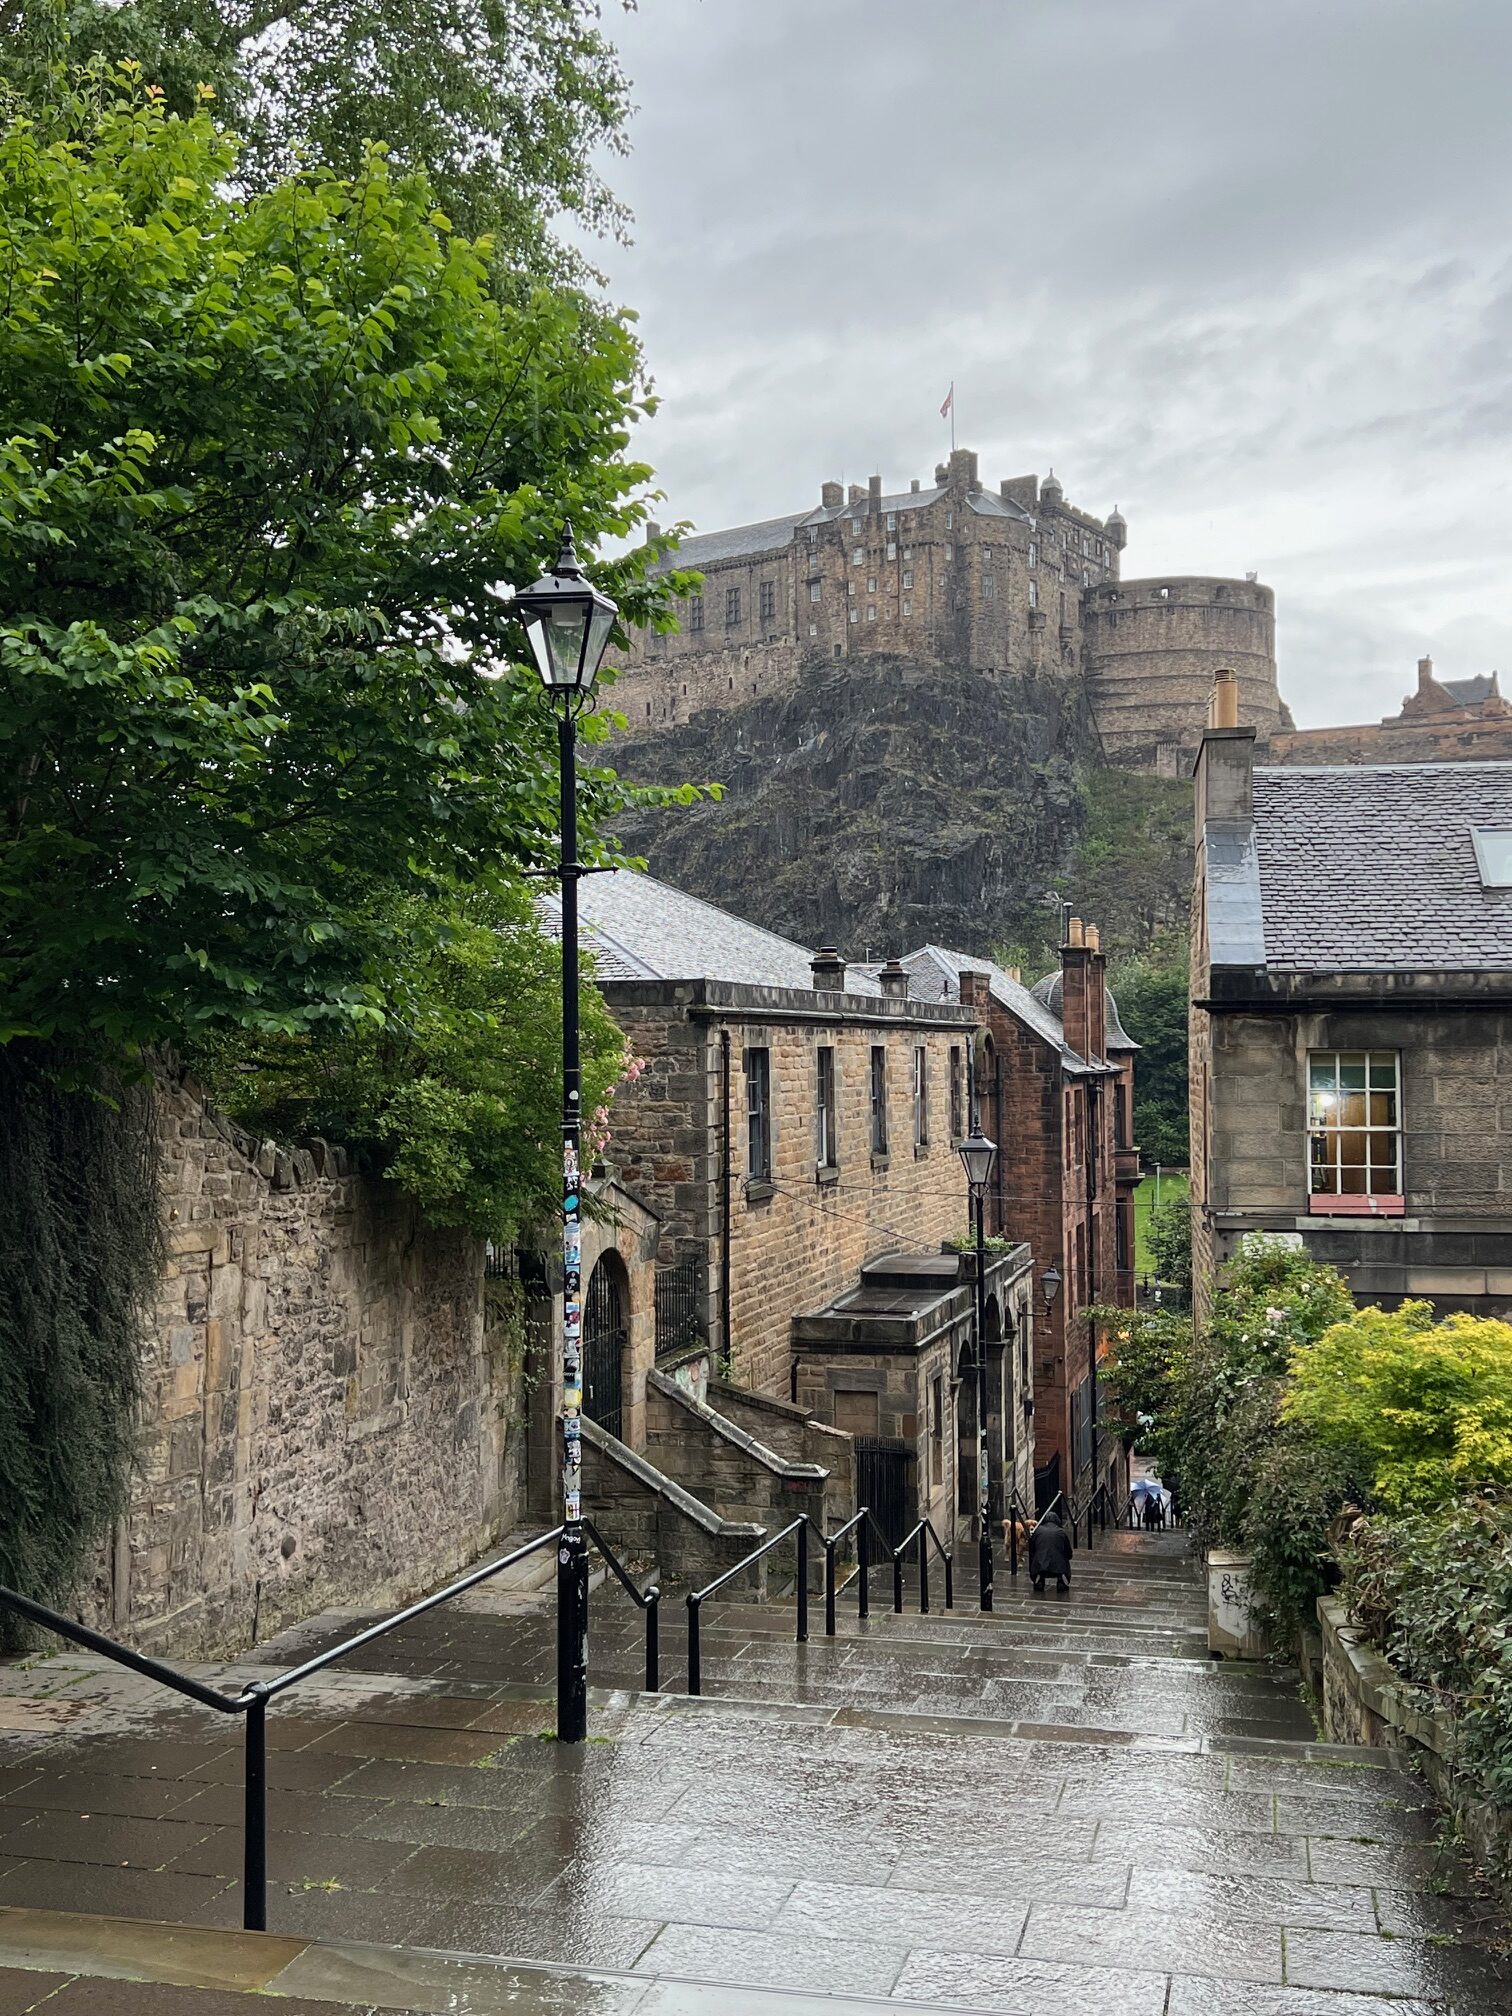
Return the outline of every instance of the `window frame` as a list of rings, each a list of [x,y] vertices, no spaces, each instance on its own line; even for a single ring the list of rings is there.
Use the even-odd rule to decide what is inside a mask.
[[[743,619],[742,613],[743,605],[741,588],[736,586],[726,588],[726,604],[725,627],[729,629],[740,627]]]
[[[927,1152],[930,1144],[929,1125],[929,1093],[928,1046],[920,1043],[913,1046],[913,1067],[912,1090],[914,1146],[916,1152]]]
[[[832,1044],[816,1045],[815,1060],[815,1154],[816,1168],[820,1174],[839,1169],[839,1160],[836,1050]]]
[[[763,624],[774,623],[776,619],[776,585],[774,580],[767,579],[759,583],[759,603],[760,619]]]
[[[689,597],[689,634],[700,634],[704,631],[705,608],[705,599],[700,591]]]
[[[1309,1214],[1405,1214],[1401,1051],[1329,1048],[1308,1051],[1306,1059],[1306,1174]],[[1346,1102],[1358,1097],[1363,1104],[1358,1118],[1353,1118]],[[1388,1119],[1375,1119],[1377,1099],[1387,1102]],[[1345,1187],[1347,1178],[1359,1174],[1361,1187]],[[1357,1143],[1362,1159],[1345,1159]],[[1346,1075],[1361,1074],[1361,1083],[1345,1083]]]
[[[872,1158],[886,1158],[888,1154],[888,1126],[887,1045],[871,1045],[869,1066],[870,1136]]]
[[[965,1088],[964,1053],[961,1045],[952,1045],[949,1054],[949,1125],[952,1144],[957,1144],[965,1139]]]
[[[773,1181],[773,1152],[771,1062],[770,1046],[750,1045],[745,1048],[742,1061],[746,1082],[746,1110],[747,1134],[746,1180],[748,1188],[771,1185]]]

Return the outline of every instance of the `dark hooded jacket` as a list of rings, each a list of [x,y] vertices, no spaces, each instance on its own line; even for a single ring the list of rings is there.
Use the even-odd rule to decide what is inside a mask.
[[[1032,1578],[1070,1578],[1073,1550],[1070,1534],[1062,1523],[1059,1512],[1053,1509],[1035,1526],[1029,1542],[1029,1571]]]

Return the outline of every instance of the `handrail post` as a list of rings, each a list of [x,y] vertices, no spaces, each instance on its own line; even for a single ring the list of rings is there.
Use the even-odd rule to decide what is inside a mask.
[[[1099,1532],[1106,1532],[1107,1528],[1108,1498],[1106,1487],[1100,1493],[1099,1506]]]
[[[658,1588],[653,1587],[647,1591],[645,1600],[646,1622],[646,1691],[652,1693],[659,1692],[659,1612],[660,1592]]]
[[[863,1621],[869,1617],[869,1512],[864,1508],[858,1531],[858,1564],[859,1586],[858,1615]]]
[[[1094,1550],[1094,1520],[1095,1506],[1093,1502],[1089,1501],[1087,1512],[1087,1537],[1086,1544],[1089,1552]]]
[[[1016,1492],[1010,1500],[1008,1511],[1009,1541],[1009,1561],[1011,1577],[1016,1578],[1019,1571],[1018,1544],[1018,1503]]]
[[[808,1524],[805,1518],[797,1526],[797,1570],[798,1576],[796,1642],[806,1644],[808,1637]]]
[[[920,1614],[927,1614],[929,1610],[928,1563],[928,1542],[927,1529],[921,1525],[918,1534],[918,1564],[920,1584]]]
[[[700,1612],[697,1594],[690,1593],[687,1598],[688,1617],[688,1692],[691,1697],[701,1695],[701,1665],[699,1631]]]
[[[825,1542],[825,1626],[826,1636],[832,1638],[836,1637],[836,1542],[828,1537]]]
[[[953,1562],[952,1557],[947,1554],[944,1558],[945,1604],[947,1611],[954,1608]]]
[[[266,1757],[266,1726],[267,1694],[263,1683],[255,1683],[247,1690],[248,1704],[245,1719],[244,1758],[244,1859],[243,1880],[244,1902],[243,1924],[247,1931],[267,1930]]]
[[[904,1549],[901,1545],[893,1551],[894,1614],[901,1615],[903,1611],[903,1577],[902,1556]]]

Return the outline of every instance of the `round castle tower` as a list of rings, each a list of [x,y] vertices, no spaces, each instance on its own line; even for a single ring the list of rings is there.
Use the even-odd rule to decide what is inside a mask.
[[[1275,655],[1273,591],[1256,581],[1203,577],[1168,577],[1160,579],[1106,582],[1084,592],[1082,609],[1085,658],[1094,713],[1105,751],[1111,760],[1172,775],[1184,774],[1183,756],[1195,751],[1201,739],[1215,669],[1228,666],[1237,673],[1241,719],[1256,726],[1262,739],[1292,723],[1279,695]]]

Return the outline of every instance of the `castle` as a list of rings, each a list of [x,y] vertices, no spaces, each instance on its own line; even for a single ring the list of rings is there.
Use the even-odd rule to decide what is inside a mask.
[[[1256,581],[1187,576],[1125,582],[1119,572],[1128,527],[1116,509],[1104,520],[1070,505],[1053,474],[1005,479],[994,492],[980,481],[976,453],[961,448],[935,469],[933,484],[885,495],[878,475],[863,486],[826,482],[813,509],[682,541],[674,564],[703,574],[702,592],[683,603],[678,632],[638,636],[619,668],[612,698],[635,732],[686,721],[705,708],[732,708],[793,688],[804,665],[870,654],[952,665],[990,676],[1034,672],[1085,678],[1104,752],[1114,761],[1176,776],[1200,743],[1215,666],[1235,669],[1243,715],[1265,737],[1292,726],[1276,685],[1273,592]]]

